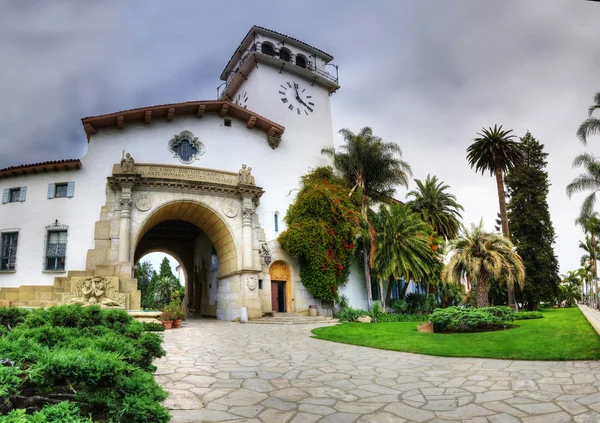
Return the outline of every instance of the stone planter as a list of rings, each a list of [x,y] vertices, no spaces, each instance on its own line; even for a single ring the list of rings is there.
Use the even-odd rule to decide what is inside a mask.
[[[177,319],[173,321],[173,328],[180,328],[182,323],[182,320],[178,319]]]
[[[174,321],[162,321],[163,327],[164,325],[165,330],[170,329],[172,328],[173,322]]]
[[[434,329],[433,324],[431,321],[428,321],[417,326],[418,333],[419,332],[434,333]]]
[[[315,305],[310,305],[308,311],[309,316],[317,316],[318,314],[317,306]]]

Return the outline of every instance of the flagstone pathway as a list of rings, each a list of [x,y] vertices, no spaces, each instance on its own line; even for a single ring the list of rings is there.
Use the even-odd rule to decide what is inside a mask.
[[[436,422],[509,423],[600,422],[600,362],[544,362],[434,357],[339,344],[310,338],[310,330],[319,325],[248,325],[210,320],[191,320],[181,329],[165,331],[165,347],[168,356],[156,361],[156,378],[171,395],[165,404],[172,411],[172,423],[195,422],[349,423]]]

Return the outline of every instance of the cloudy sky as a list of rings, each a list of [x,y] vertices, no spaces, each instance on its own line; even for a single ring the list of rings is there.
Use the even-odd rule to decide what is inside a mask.
[[[465,160],[465,149],[481,127],[502,124],[521,137],[528,129],[550,152],[548,168],[552,184],[549,200],[557,237],[556,249],[563,272],[579,265],[577,241],[583,235],[573,223],[583,196],[568,200],[564,187],[578,172],[570,167],[573,157],[581,151],[600,153],[600,136],[593,139],[585,149],[574,135],[600,85],[600,3],[577,0],[453,0],[331,1],[327,0],[203,2],[195,1],[0,1],[0,167],[47,160],[82,157],[88,148],[79,118],[140,106],[215,98],[219,74],[239,42],[254,23],[300,39],[333,54],[340,69],[341,89],[331,98],[334,128],[372,126],[377,134],[400,145],[417,178],[425,178],[429,172],[448,183],[465,208],[465,223],[483,220],[491,230],[498,207],[495,183],[492,177],[476,175]],[[401,188],[397,198],[404,199],[406,189]]]

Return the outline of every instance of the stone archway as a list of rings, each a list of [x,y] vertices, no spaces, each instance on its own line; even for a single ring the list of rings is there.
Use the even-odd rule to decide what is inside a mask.
[[[195,226],[206,234],[217,251],[220,275],[223,276],[240,270],[240,266],[236,243],[232,234],[232,230],[222,217],[207,205],[198,201],[186,200],[173,200],[155,208],[150,215],[145,218],[139,228],[131,235],[134,240],[132,251],[133,255],[139,243],[145,234],[152,228],[163,222],[170,221],[182,221],[187,222]]]

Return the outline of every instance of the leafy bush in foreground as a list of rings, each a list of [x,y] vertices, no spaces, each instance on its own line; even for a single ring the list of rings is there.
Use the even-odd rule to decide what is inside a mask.
[[[466,308],[456,307],[450,307],[445,309],[438,309],[433,312],[430,319],[434,326],[434,331],[439,332],[443,332],[448,331],[452,332],[465,331],[490,330],[505,328],[510,325],[514,319],[514,313],[509,307]],[[506,309],[510,310],[512,314],[509,314]]]
[[[25,409],[15,410],[11,411],[7,416],[0,416],[0,423],[93,423],[92,419],[88,417],[84,417],[80,415],[80,410],[77,404],[66,401],[53,405],[47,405],[40,411],[32,415],[27,415]]]
[[[136,321],[123,310],[104,310],[99,307],[62,306],[28,312],[24,317],[18,313],[11,314],[0,310],[0,316],[12,316],[10,321],[21,320],[12,331],[3,332],[0,338],[0,358],[6,359],[0,369],[0,406],[9,415],[0,418],[0,423],[43,423],[47,422],[88,423],[91,419],[116,423],[165,423],[169,421],[169,414],[159,403],[166,398],[166,394],[156,382],[150,372],[154,369],[151,359],[165,355],[160,334],[144,331],[144,325]],[[58,400],[64,401],[54,405],[45,405]]]
[[[352,307],[346,307],[334,316],[342,322],[354,322],[359,316],[368,316],[372,318],[374,323],[383,322],[419,322],[427,320],[427,316],[419,315],[408,315],[389,313],[383,313],[376,308],[371,312],[365,310],[350,308]]]
[[[515,318],[515,320],[524,320],[537,319],[544,318],[543,314],[541,312],[537,311],[520,311],[522,312],[517,312],[514,314]]]

